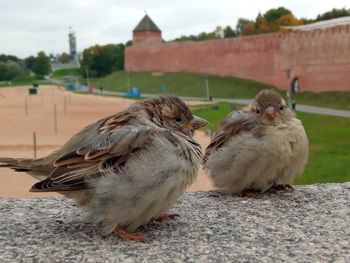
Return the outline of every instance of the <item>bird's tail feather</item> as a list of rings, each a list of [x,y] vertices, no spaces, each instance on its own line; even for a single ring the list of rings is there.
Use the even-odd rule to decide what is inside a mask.
[[[51,167],[48,167],[45,163],[45,158],[36,159],[26,158],[6,158],[0,157],[0,168],[2,167],[6,167],[12,169],[17,172],[25,172],[40,180],[44,179],[48,177],[51,171]]]

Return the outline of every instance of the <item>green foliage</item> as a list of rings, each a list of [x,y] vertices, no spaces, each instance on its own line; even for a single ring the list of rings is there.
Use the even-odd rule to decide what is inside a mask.
[[[128,40],[125,44],[125,48],[126,47],[132,46],[133,43],[132,40]]]
[[[68,55],[66,52],[63,52],[59,57],[59,59],[58,59],[60,63],[65,64],[65,63],[69,63],[70,59],[69,53]]]
[[[247,25],[251,23],[254,23],[254,21],[247,19],[243,18],[239,18],[236,25],[236,31],[237,35],[242,35],[243,31],[246,26]]]
[[[178,42],[183,41],[203,41],[207,40],[218,39],[219,37],[215,32],[215,31],[207,33],[205,32],[201,32],[201,33],[197,35],[193,35],[185,36],[184,35],[179,38],[176,38],[174,41]]]
[[[26,73],[25,66],[24,66],[22,61],[15,56],[2,54],[0,56],[0,81],[9,81],[15,77]]]
[[[326,183],[339,182],[345,182],[350,181],[350,168],[349,164],[350,160],[350,140],[349,136],[350,132],[350,119],[298,112],[297,117],[302,121],[309,139],[310,151],[310,156],[308,164],[303,175],[297,178],[295,183],[300,184]],[[210,105],[198,110],[193,110],[194,114],[203,118],[209,121],[209,128],[215,129],[221,119],[225,117],[231,110],[230,104],[221,102],[216,110]]]
[[[18,62],[21,60],[18,57],[11,55],[0,54],[0,62],[6,62],[11,61]]]
[[[276,21],[281,17],[285,15],[292,14],[292,12],[288,9],[284,7],[278,7],[277,9],[273,8],[264,13],[264,17],[268,22],[272,22]]]
[[[33,66],[35,61],[35,57],[34,56],[30,56],[24,59],[24,63],[27,69],[32,71],[33,70]]]
[[[282,26],[294,26],[311,23],[324,20],[347,16],[350,16],[350,9],[343,8],[341,9],[337,9],[335,8],[330,11],[318,15],[316,19],[311,19],[303,18],[297,19],[290,10],[284,7],[279,7],[268,10],[263,16],[259,12],[255,21],[256,22],[243,18],[239,18],[237,22],[236,29],[236,35],[245,35],[258,34],[272,32],[278,32],[283,30]]]
[[[87,49],[83,50],[83,59],[81,62],[81,71],[82,75],[87,76],[88,73],[90,77],[101,77],[109,74],[116,70],[122,70],[124,66],[124,48],[125,50],[124,44],[118,44],[116,45],[112,44],[102,46],[96,45]]]
[[[41,52],[40,51],[35,59],[32,69],[33,72],[40,78],[45,77],[43,76],[48,75],[51,70],[50,58],[42,51]]]
[[[228,25],[228,26],[225,27],[223,33],[224,31],[224,38],[228,38],[235,37],[237,36],[236,32],[231,28],[232,27]]]
[[[334,8],[331,10],[322,14],[319,14],[315,20],[316,21],[320,21],[332,19],[341,17],[350,16],[350,9],[346,9],[344,6],[343,8],[339,9]]]

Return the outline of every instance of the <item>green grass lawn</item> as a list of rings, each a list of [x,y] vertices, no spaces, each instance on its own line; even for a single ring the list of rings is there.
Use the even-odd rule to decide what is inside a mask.
[[[350,181],[350,119],[305,113],[297,112],[297,117],[302,121],[309,139],[310,147],[310,154],[309,161],[304,174],[296,179],[295,184],[302,184],[324,183],[335,182],[345,182]],[[194,114],[207,119],[210,123],[209,128],[215,128],[220,120],[232,110],[229,103],[220,103],[217,110],[209,109],[210,106],[199,108],[199,106],[192,108]]]
[[[30,86],[34,83],[38,82],[40,80],[35,76],[24,75],[16,77],[10,81],[11,84],[5,83],[1,85],[0,86],[0,87],[13,86],[26,85],[30,85]]]
[[[80,68],[66,68],[68,69],[63,69],[57,70],[52,73],[52,78],[59,78],[72,75],[76,76],[80,75]]]
[[[205,78],[203,74],[187,73],[165,73],[160,76],[154,76],[148,72],[134,72],[128,73],[124,71],[117,71],[105,77],[91,80],[95,87],[102,87],[107,90],[118,91],[122,92],[126,91],[129,83],[131,87],[135,85],[139,86],[141,93],[154,93],[158,94],[163,92],[163,88],[165,85],[170,93],[182,96],[206,97]],[[254,81],[232,77],[224,77],[209,75],[208,79],[210,95],[217,98],[253,98],[261,89],[274,89],[284,96],[286,92],[275,88],[275,87]],[[319,93],[306,92],[295,95],[293,98],[297,104],[304,104],[350,110],[350,92],[325,92]]]

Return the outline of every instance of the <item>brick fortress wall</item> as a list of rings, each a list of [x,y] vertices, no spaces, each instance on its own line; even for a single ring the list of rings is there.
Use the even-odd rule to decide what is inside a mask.
[[[126,49],[125,56],[125,66],[126,70],[137,72],[143,71],[182,72],[206,73],[225,76],[234,76],[258,81],[276,86],[282,89],[287,89],[288,83],[285,70],[289,67],[291,74],[291,80],[298,77],[301,90],[323,91],[328,90],[350,90],[350,25],[310,31],[277,33],[249,36],[238,38],[225,39],[196,42],[172,42],[164,43],[158,40],[152,34],[152,39],[134,34],[134,45]]]

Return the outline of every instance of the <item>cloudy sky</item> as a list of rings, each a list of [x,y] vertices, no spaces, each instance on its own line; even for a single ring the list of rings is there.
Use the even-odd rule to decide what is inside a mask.
[[[296,17],[315,18],[317,14],[325,12],[333,8],[350,8],[350,0],[334,0],[330,1],[312,0],[248,0],[244,1],[232,0],[176,0],[172,1],[156,0],[16,0],[0,0],[0,53],[11,54],[24,58],[30,55],[35,55],[40,49],[48,53],[60,53],[68,50],[68,29],[71,25],[77,35],[77,41],[78,51],[95,44],[124,43],[132,38],[132,30],[142,18],[146,11],[161,30],[165,40],[170,40],[182,35],[197,34],[204,31],[209,32],[219,25],[225,26],[230,25],[234,27],[239,17],[254,19],[259,11],[263,13],[272,8],[283,6],[291,10]]]

